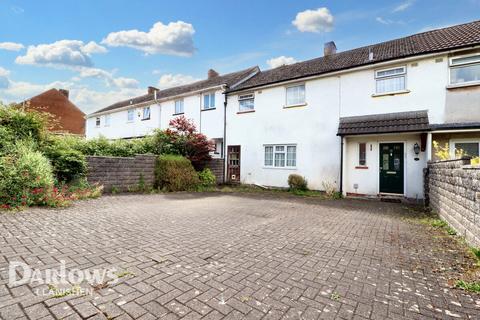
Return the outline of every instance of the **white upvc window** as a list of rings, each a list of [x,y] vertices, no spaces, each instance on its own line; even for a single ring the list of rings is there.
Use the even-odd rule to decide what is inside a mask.
[[[393,68],[379,70],[375,71],[376,90],[376,94],[388,93],[402,91],[406,90],[406,66],[397,67]]]
[[[184,100],[182,99],[178,100],[176,100],[175,103],[175,114],[183,114],[184,112]]]
[[[104,117],[104,125],[105,127],[110,126],[111,119],[111,115],[110,114],[106,114]]]
[[[101,118],[100,117],[96,117],[95,122],[96,127],[100,127],[101,123]]]
[[[150,118],[151,113],[150,106],[148,106],[143,108],[142,116],[142,120],[149,120]]]
[[[238,99],[239,101],[239,112],[253,111],[254,109],[254,94],[253,93],[249,94],[239,95]]]
[[[213,92],[211,93],[207,93],[203,95],[203,108],[204,110],[213,109],[215,108],[215,93]]]
[[[469,83],[480,82],[480,54],[466,56],[456,57],[450,59],[450,84],[458,84]]]
[[[264,167],[289,168],[296,168],[296,145],[264,145]]]
[[[480,155],[480,140],[470,139],[457,139],[455,140],[451,140],[449,146],[450,144],[450,149],[451,157],[453,158],[457,158],[461,155],[464,155],[472,157],[479,157]]]
[[[358,146],[358,165],[361,166],[365,166],[367,165],[366,152],[366,143],[359,143]]]
[[[134,109],[130,109],[128,110],[127,111],[127,122],[133,122],[134,120],[135,111]]]
[[[306,100],[305,97],[305,84],[299,84],[301,85],[296,85],[290,86],[286,88],[286,106],[288,107],[293,106],[304,105]]]

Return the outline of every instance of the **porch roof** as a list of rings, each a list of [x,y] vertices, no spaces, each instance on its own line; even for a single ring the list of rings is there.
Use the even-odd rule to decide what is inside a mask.
[[[430,127],[428,116],[428,113],[425,109],[420,111],[402,112],[395,113],[377,114],[361,116],[341,117],[338,129],[337,135],[341,136],[352,135],[374,134],[389,133],[429,131]]]
[[[460,130],[465,129],[463,130],[472,129],[480,129],[480,122],[458,122],[456,123],[450,123],[436,124],[432,124],[431,127],[432,131],[447,130]]]

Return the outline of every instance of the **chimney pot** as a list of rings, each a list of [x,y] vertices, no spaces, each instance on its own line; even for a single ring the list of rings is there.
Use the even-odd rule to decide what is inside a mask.
[[[160,90],[157,88],[152,86],[148,86],[148,90],[147,93],[149,94],[153,94],[154,92]]]
[[[59,89],[59,92],[64,95],[68,100],[69,97],[69,90],[63,89]]]
[[[326,42],[324,45],[324,56],[329,56],[337,53],[337,48],[334,41],[329,41],[331,42]]]
[[[209,69],[208,72],[208,79],[209,79],[219,76],[219,73],[212,69]]]

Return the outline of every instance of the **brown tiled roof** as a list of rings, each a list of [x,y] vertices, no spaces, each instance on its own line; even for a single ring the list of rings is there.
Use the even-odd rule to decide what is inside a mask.
[[[179,95],[221,85],[226,85],[230,87],[237,85],[238,83],[260,69],[256,66],[244,70],[214,77],[208,79],[195,82],[186,85],[169,88],[157,91],[157,99],[162,99]],[[116,109],[127,106],[131,104],[137,104],[154,100],[154,93],[148,94],[122,101],[116,103],[95,112],[93,114]]]
[[[366,65],[419,55],[438,52],[476,45],[480,45],[480,20],[468,23],[421,33],[389,41],[334,54],[329,56],[314,59],[261,72],[254,77],[233,89],[229,92],[237,91],[269,84],[311,76],[319,75]],[[371,51],[373,55],[373,60],[369,60],[369,54]]]
[[[337,135],[343,136],[348,135],[376,134],[383,133],[410,132],[430,130],[428,115],[426,109],[421,111],[403,112],[396,113],[378,114],[362,116],[342,117],[341,116]]]

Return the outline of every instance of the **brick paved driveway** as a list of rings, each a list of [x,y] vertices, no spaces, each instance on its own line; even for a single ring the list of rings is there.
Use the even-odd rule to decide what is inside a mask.
[[[0,318],[5,319],[180,319],[434,319],[480,319],[480,298],[447,286],[446,276],[439,271],[461,258],[461,253],[444,251],[437,246],[432,236],[424,231],[424,226],[413,224],[401,218],[408,213],[402,205],[350,200],[334,201],[311,201],[288,198],[223,194],[197,195],[173,194],[112,196],[77,204],[65,210],[32,209],[21,213],[0,213]],[[117,284],[96,287],[92,295],[55,297],[34,295],[33,291],[47,286],[37,284],[8,287],[8,261],[24,261],[37,268],[58,268],[59,260],[65,260],[68,268],[86,269],[115,267],[124,273]]]

